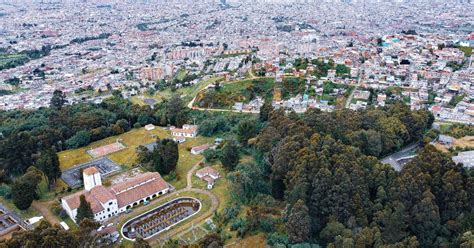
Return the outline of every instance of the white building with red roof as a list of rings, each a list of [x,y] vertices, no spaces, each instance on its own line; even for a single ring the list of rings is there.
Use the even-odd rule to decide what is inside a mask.
[[[196,125],[189,125],[185,124],[182,128],[177,128],[173,126],[170,129],[172,136],[178,137],[193,138],[197,136],[198,130],[198,126]]]
[[[80,204],[80,196],[84,195],[87,201],[91,206],[94,216],[94,221],[104,221],[111,217],[119,214],[131,208],[164,194],[168,193],[170,188],[167,182],[163,180],[160,174],[156,172],[148,172],[129,179],[108,188],[104,187],[101,182],[99,171],[94,166],[83,170],[84,185],[85,189],[65,197],[61,199],[62,206],[73,221],[76,221],[77,210]]]
[[[200,145],[192,148],[190,152],[194,155],[197,155],[202,153],[206,150],[210,148],[210,145],[208,144],[202,144],[204,145]]]
[[[216,181],[220,176],[219,172],[213,168],[209,166],[208,166],[196,171],[196,176],[205,181],[208,183],[207,187],[208,189],[212,189],[215,183],[215,179]]]

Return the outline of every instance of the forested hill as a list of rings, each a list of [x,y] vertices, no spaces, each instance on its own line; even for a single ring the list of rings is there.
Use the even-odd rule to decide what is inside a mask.
[[[64,95],[58,91],[52,99],[50,108],[43,108],[35,110],[0,111],[0,159],[0,168],[8,175],[14,174],[19,175],[23,174],[29,166],[33,165],[41,155],[51,149],[58,151],[85,146],[91,142],[103,139],[110,136],[121,134],[135,127],[141,127],[150,123],[163,126],[170,125],[182,125],[187,122],[188,110],[178,96],[172,98],[153,109],[148,106],[135,105],[116,94],[100,104],[84,103],[72,105],[65,105]]]
[[[471,232],[474,228],[474,172],[453,162],[449,156],[437,150],[423,139],[432,125],[433,116],[425,110],[412,111],[401,102],[382,108],[370,108],[362,111],[338,110],[330,113],[313,110],[301,115],[272,109],[266,102],[257,116],[228,113],[202,112],[187,109],[179,97],[175,96],[153,108],[136,106],[118,96],[106,100],[101,104],[64,105],[62,92],[53,97],[50,108],[33,111],[18,111],[0,112],[0,169],[11,179],[24,174],[29,166],[36,165],[50,178],[58,177],[57,172],[41,165],[56,151],[77,147],[151,123],[162,126],[171,125],[180,126],[192,120],[198,123],[200,135],[225,137],[225,141],[216,149],[204,154],[205,159],[222,163],[226,173],[231,199],[213,218],[219,228],[214,236],[224,242],[228,232],[236,232],[240,238],[263,231],[269,245],[276,247],[319,247],[468,247],[472,247],[474,236]],[[416,141],[424,144],[418,155],[399,172],[388,165],[381,164],[378,159]],[[241,205],[247,206],[242,214]]]
[[[238,199],[243,202],[255,202],[256,197],[261,199],[262,195],[269,194],[285,203],[284,228],[274,228],[269,235],[269,243],[276,246],[306,242],[331,247],[459,247],[463,241],[462,234],[474,228],[474,179],[472,172],[452,162],[451,158],[428,145],[420,150],[418,156],[404,167],[401,172],[397,172],[388,165],[381,164],[376,157],[390,153],[410,143],[420,141],[433,122],[433,117],[426,110],[412,111],[401,103],[382,109],[372,109],[356,112],[344,110],[327,113],[313,110],[301,116],[291,113],[286,115],[283,111],[262,112],[261,119],[269,121],[253,142],[266,162],[241,166],[229,176]],[[267,178],[266,184],[262,184],[262,178]],[[268,216],[261,220],[268,221]]]

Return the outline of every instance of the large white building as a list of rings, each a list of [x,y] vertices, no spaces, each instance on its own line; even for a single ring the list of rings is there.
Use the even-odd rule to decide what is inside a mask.
[[[193,138],[197,136],[198,130],[198,126],[185,124],[181,129],[173,126],[170,128],[172,136],[178,137]]]
[[[65,197],[61,200],[63,208],[74,222],[76,220],[77,210],[80,203],[80,196],[84,195],[88,203],[90,203],[96,221],[103,221],[113,216],[124,212],[128,209],[167,193],[169,190],[169,186],[167,182],[163,180],[160,174],[156,172],[148,172],[140,175],[107,188],[102,185],[99,171],[94,166],[83,170],[84,190]]]

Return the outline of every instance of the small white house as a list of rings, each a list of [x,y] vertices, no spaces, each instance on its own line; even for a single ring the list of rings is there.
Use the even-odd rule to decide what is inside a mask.
[[[204,180],[208,183],[207,186],[208,189],[212,189],[215,183],[215,179],[216,181],[220,176],[219,172],[213,168],[209,166],[208,166],[196,171],[196,176],[203,180]]]
[[[177,136],[175,137],[173,137],[173,141],[174,141],[179,144],[182,143],[183,143],[187,140],[186,139],[185,137]]]
[[[206,150],[210,148],[210,145],[208,144],[204,144],[199,146],[194,147],[191,149],[191,153],[194,155],[197,155],[202,153]]]
[[[156,127],[152,124],[147,124],[149,125],[145,125],[145,129],[148,131],[154,130],[155,128]]]

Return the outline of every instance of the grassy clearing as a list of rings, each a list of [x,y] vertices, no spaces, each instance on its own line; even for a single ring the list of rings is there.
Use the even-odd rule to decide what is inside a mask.
[[[262,248],[266,247],[266,240],[264,234],[260,233],[262,234],[259,234],[247,237],[236,242],[225,246],[227,248],[244,248],[249,247],[258,248]]]
[[[218,170],[221,176],[215,183],[214,187],[209,191],[216,195],[220,202],[219,206],[217,210],[219,212],[220,212],[227,206],[227,202],[229,202],[231,197],[230,195],[228,182],[226,176],[226,172],[223,167],[219,164],[220,165],[216,165],[212,166],[213,168]],[[192,180],[194,189],[195,188],[203,189],[207,190],[207,182],[204,181],[197,177],[198,176],[193,175]]]
[[[183,234],[178,238],[188,244],[191,244],[196,242],[202,238],[208,233],[202,229],[198,226],[195,226],[193,229]]]
[[[455,138],[451,147],[456,148],[461,148],[461,149],[470,147],[474,147],[474,136],[467,136],[457,139]],[[449,152],[448,148],[450,147],[443,145],[439,143],[435,143],[434,146],[439,150],[445,152]]]
[[[156,100],[158,104],[164,100],[171,98],[172,94],[177,94],[182,95],[185,101],[189,101],[193,98],[202,90],[207,86],[218,81],[223,80],[223,77],[215,77],[204,80],[201,80],[196,84],[190,87],[186,87],[180,88],[173,92],[169,89],[158,91],[153,95],[144,94],[144,95],[130,97],[130,101],[133,103],[142,106],[146,105],[144,101],[147,98]]]
[[[209,108],[217,108],[228,109],[232,107],[235,102],[242,102],[247,103],[259,96],[269,100],[272,96],[275,83],[273,78],[259,78],[255,79],[250,79],[223,83],[219,90],[208,90],[199,92],[196,97],[195,106]]]
[[[215,83],[215,82],[223,80],[223,78],[221,77],[214,77],[206,80],[204,80],[198,81],[200,82],[196,84],[191,87],[182,88],[178,89],[178,91],[179,93],[187,96],[187,98],[191,98],[188,100],[190,100],[195,96],[202,90],[209,85]]]
[[[144,95],[137,96],[133,96],[129,98],[129,101],[133,103],[138,105],[143,106],[148,105],[145,103],[145,99],[152,99],[156,101],[155,105],[156,104],[161,103],[165,98],[156,92],[154,95],[150,95],[145,93]]]
[[[41,214],[37,211],[31,207],[26,210],[20,210],[17,208],[16,207],[10,199],[8,199],[8,200],[3,197],[0,197],[0,204],[1,204],[11,211],[15,213],[24,219],[28,219],[37,216],[41,216]]]
[[[212,144],[215,138],[209,137],[205,137],[199,136],[195,138],[189,138],[183,143],[179,145],[179,154],[178,165],[176,171],[177,177],[177,181],[171,182],[175,188],[180,189],[186,187],[186,180],[187,172],[196,164],[203,160],[203,155],[194,155],[190,153],[190,148],[207,143]]]
[[[133,165],[137,158],[136,152],[136,148],[140,145],[151,143],[157,139],[152,136],[155,135],[161,138],[166,138],[170,137],[168,131],[158,127],[155,130],[147,131],[143,128],[133,129],[123,134],[116,136],[112,136],[102,140],[94,142],[85,147],[64,151],[58,153],[61,169],[64,170],[70,168],[75,165],[87,162],[93,160],[94,158],[87,154],[87,150],[116,142],[118,138],[126,147],[125,149],[107,156],[118,164],[129,167]]]
[[[72,230],[73,231],[78,229],[78,227],[76,223],[74,223],[72,219],[69,216],[64,219],[60,221],[64,221],[69,227],[71,231]]]
[[[188,71],[184,69],[179,69],[179,70],[175,76],[176,79],[182,81],[180,80],[184,80],[188,73]]]
[[[64,170],[72,167],[73,166],[93,160],[94,158],[87,154],[87,150],[109,144],[115,142],[118,138],[127,147],[125,149],[107,156],[112,160],[122,166],[129,168],[136,165],[138,157],[136,152],[136,148],[141,145],[147,144],[156,141],[155,136],[162,139],[171,137],[168,131],[156,126],[155,130],[147,131],[143,128],[135,129],[120,135],[111,137],[92,143],[85,147],[65,151],[58,153],[61,169]],[[214,138],[210,137],[204,137],[200,136],[195,138],[189,138],[183,143],[179,145],[179,158],[176,171],[177,175],[177,179],[169,182],[178,189],[184,188],[186,185],[186,174],[194,165],[203,159],[202,155],[192,155],[189,150],[193,147],[207,143],[213,143]],[[66,185],[62,185],[61,189]]]
[[[471,47],[466,47],[462,46],[458,48],[462,51],[463,51],[466,57],[470,57],[471,56],[473,52],[473,48]]]

